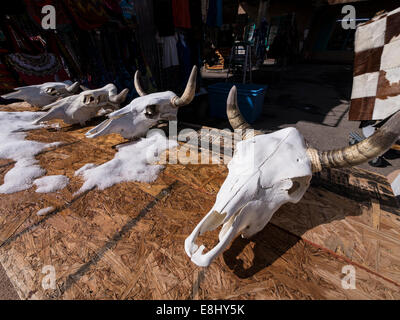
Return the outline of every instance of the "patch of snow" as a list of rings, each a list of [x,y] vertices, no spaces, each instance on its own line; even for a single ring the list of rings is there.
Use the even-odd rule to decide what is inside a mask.
[[[54,210],[54,207],[46,207],[48,208],[44,208],[38,211],[37,214],[38,216],[42,216],[45,215],[50,212]]]
[[[61,175],[53,175],[51,176],[45,176],[41,178],[35,180],[34,183],[37,187],[36,192],[39,193],[45,193],[54,192],[60,190],[64,188],[68,185],[69,181],[69,178],[65,176]]]
[[[60,127],[60,124],[58,123],[52,123],[54,124],[50,124],[50,127],[57,129],[61,128]]]
[[[87,163],[89,164],[86,164],[82,167],[76,171],[74,175],[77,176],[81,175],[83,172],[89,169],[91,169],[96,167],[98,166],[92,163]]]
[[[400,194],[400,173],[394,180],[391,184],[392,189],[395,196],[399,196]]]
[[[93,164],[87,164],[75,172],[75,175],[81,175],[85,182],[76,194],[78,194],[96,187],[102,190],[120,182],[134,181],[150,183],[157,179],[158,175],[165,166],[158,164],[153,164],[160,160],[160,156],[164,150],[175,148],[178,145],[176,141],[168,140],[163,133],[156,131],[147,137],[119,147],[113,159],[101,165],[97,166]]]
[[[27,133],[22,131],[40,128],[44,125],[34,125],[32,122],[46,113],[41,112],[0,112],[0,159],[11,159],[15,161],[14,167],[10,169],[4,177],[4,182],[0,187],[0,193],[12,193],[28,189],[32,186],[33,180],[46,174],[46,171],[39,166],[35,156],[43,150],[55,144],[50,144],[27,140],[25,140]]]
[[[48,143],[46,147],[47,148],[56,147],[62,144],[62,142],[51,142],[53,143]]]

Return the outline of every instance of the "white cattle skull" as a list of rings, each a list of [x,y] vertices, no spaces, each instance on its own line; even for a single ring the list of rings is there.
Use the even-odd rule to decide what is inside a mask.
[[[150,94],[146,95],[140,85],[139,80],[139,72],[137,71],[135,75],[135,87],[140,96],[123,108],[108,115],[108,119],[86,133],[87,138],[92,138],[113,133],[117,133],[128,139],[136,138],[145,135],[148,130],[152,127],[163,121],[171,121],[177,119],[178,108],[189,104],[194,98],[196,86],[197,69],[194,65],[185,90],[181,98],[174,93],[170,91]]]
[[[332,151],[320,151],[308,147],[301,133],[296,128],[286,128],[270,134],[263,134],[257,131],[254,137],[238,142],[233,158],[228,165],[229,173],[217,195],[215,204],[208,214],[204,217],[185,241],[185,250],[193,262],[199,266],[208,266],[229,244],[239,234],[246,238],[250,237],[264,228],[274,213],[286,202],[298,203],[308,188],[313,172],[318,172],[324,167],[339,167],[356,165],[367,161],[378,156],[388,150],[398,138],[400,134],[400,112],[398,112],[382,127],[372,136],[355,145]],[[236,88],[233,86],[228,97],[227,106],[228,117],[233,128],[247,130],[251,128],[241,115],[237,107]],[[203,255],[204,245],[198,246],[195,242],[198,236],[208,231],[214,230],[223,224],[219,237],[219,244]]]
[[[43,107],[54,102],[59,99],[76,94],[80,88],[79,81],[72,84],[69,80],[68,83],[60,82],[49,82],[38,85],[34,85],[22,87],[15,88],[17,91],[2,95],[2,98],[9,99],[20,99],[25,101],[34,106],[39,107]]]
[[[46,110],[50,109],[45,115],[35,121],[37,123],[54,119],[62,119],[65,123],[70,124],[80,123],[82,126],[87,121],[94,117],[103,108],[109,107],[115,110],[125,100],[129,90],[127,89],[122,90],[119,95],[117,92],[117,87],[113,84],[109,84],[101,88],[93,90],[87,90],[80,93],[80,94],[64,98],[46,106],[42,109]]]

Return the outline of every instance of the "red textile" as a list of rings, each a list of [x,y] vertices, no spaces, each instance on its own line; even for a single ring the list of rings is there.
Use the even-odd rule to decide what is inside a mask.
[[[13,91],[13,89],[19,85],[7,68],[4,64],[0,62],[0,92],[1,94],[6,93]]]
[[[189,5],[189,0],[172,0],[173,16],[174,23],[175,27],[182,28],[191,28],[190,12]]]
[[[56,13],[56,23],[57,27],[63,26],[71,24],[71,21],[66,14],[64,7],[60,1],[52,0],[25,0],[25,4],[27,9],[27,11],[30,16],[37,25],[41,27],[41,23],[44,16],[41,12],[42,8],[46,5],[51,5],[55,7]]]
[[[74,17],[75,21],[80,28],[85,30],[89,30],[93,29],[98,28],[108,21],[109,19],[104,7],[103,1],[99,0],[63,0],[70,13]]]

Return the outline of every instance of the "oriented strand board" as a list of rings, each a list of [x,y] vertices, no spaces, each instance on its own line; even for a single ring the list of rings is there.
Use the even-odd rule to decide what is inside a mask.
[[[314,177],[312,185],[298,204],[285,204],[274,216],[266,228],[251,239],[236,238],[224,253],[208,268],[199,268],[192,263],[184,251],[184,240],[213,205],[217,193],[227,174],[226,165],[168,165],[154,183],[121,183],[102,191],[91,190],[79,196],[74,195],[83,182],[73,173],[86,163],[103,163],[113,158],[115,151],[114,146],[125,141],[116,135],[90,140],[83,137],[88,128],[61,124],[60,128],[45,128],[31,131],[27,138],[45,142],[62,141],[61,145],[41,153],[37,158],[49,174],[64,174],[70,178],[70,184],[59,192],[44,194],[35,193],[34,188],[13,194],[0,196],[0,261],[22,299],[400,299],[400,210],[385,178],[357,168],[324,171]],[[347,290],[342,287],[342,267],[353,264],[356,271],[356,290]],[[56,289],[43,289],[43,266],[53,265],[56,275]],[[13,165],[10,161],[0,160],[0,182]],[[203,235],[202,239],[208,247],[217,242],[217,231]],[[53,211],[44,216],[36,216],[38,209],[53,206]],[[95,119],[90,125],[94,125],[102,119]]]

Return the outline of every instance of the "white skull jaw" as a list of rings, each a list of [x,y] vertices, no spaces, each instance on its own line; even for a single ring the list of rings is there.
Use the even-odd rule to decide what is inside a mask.
[[[66,82],[50,82],[44,83],[40,85],[34,85],[22,87],[15,88],[17,91],[2,95],[3,98],[8,99],[18,99],[23,100],[34,106],[39,107],[43,107],[56,101],[61,98],[67,97],[75,94],[79,89],[79,84],[80,83],[76,82],[72,85],[70,81]]]
[[[185,251],[194,263],[199,266],[206,267],[223,251],[239,233],[246,238],[250,237],[263,229],[277,210],[284,204],[288,202],[297,203],[301,199],[308,188],[312,175],[311,163],[306,153],[307,149],[303,136],[294,128],[286,128],[267,135],[258,135],[253,138],[239,142],[233,158],[228,165],[229,173],[217,196],[215,204],[208,214],[204,217],[185,241]],[[203,255],[204,245],[198,246],[195,242],[198,236],[208,231],[214,230],[223,224],[219,237],[219,244]]]
[[[114,109],[118,108],[119,104],[125,100],[128,90],[126,89],[122,91],[118,96],[117,93],[117,89],[114,84],[109,84],[101,88],[93,90],[87,90],[79,94],[64,98],[46,106],[42,109],[46,110],[50,109],[44,116],[36,120],[35,123],[37,123],[54,119],[60,119],[69,124],[74,124],[78,123],[84,125],[89,120],[97,115],[102,108],[110,107]]]
[[[119,110],[108,115],[110,118],[86,133],[87,138],[93,138],[113,133],[119,134],[127,139],[134,139],[145,135],[149,129],[155,126],[162,121],[170,121],[177,120],[177,116],[178,108],[173,105],[171,101],[176,95],[171,91],[155,93],[136,98],[130,104]]]

